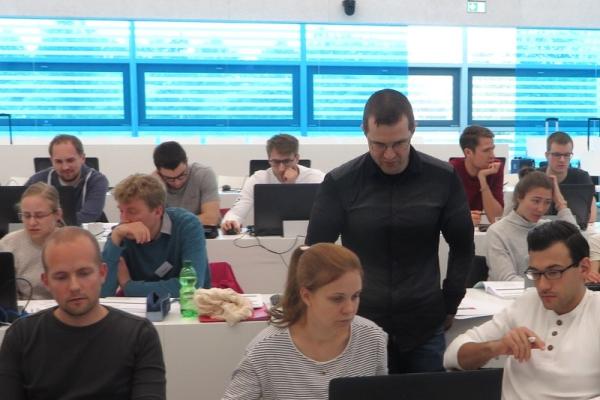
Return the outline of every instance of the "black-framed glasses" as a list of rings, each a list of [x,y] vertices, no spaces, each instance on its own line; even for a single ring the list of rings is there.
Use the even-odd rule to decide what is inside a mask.
[[[558,159],[562,158],[569,159],[573,156],[573,154],[572,152],[564,153],[556,152],[552,152],[550,153],[549,153],[551,157]]]
[[[159,172],[159,175],[165,182],[170,183],[176,182],[184,179],[188,176],[189,172],[189,167],[188,167],[180,174],[174,177],[169,177],[164,175]]]
[[[579,261],[575,263],[561,269],[557,269],[556,267],[562,267],[558,265],[554,265],[543,271],[538,271],[537,269],[530,267],[525,271],[525,275],[529,280],[537,281],[541,278],[542,274],[546,279],[551,280],[556,280],[561,278],[564,272],[571,268],[579,266]]]
[[[40,212],[33,212],[35,213],[27,212],[19,212],[18,215],[19,220],[23,222],[31,219],[40,220],[45,218],[55,213],[57,211],[55,210],[46,213]]]

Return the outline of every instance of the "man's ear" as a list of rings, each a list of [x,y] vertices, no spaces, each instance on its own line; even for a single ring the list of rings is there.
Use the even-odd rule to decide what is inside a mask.
[[[473,156],[474,154],[473,150],[469,149],[470,148],[465,148],[463,151],[463,153],[465,157],[465,158]]]
[[[45,287],[48,288],[48,277],[46,272],[43,272],[41,275],[41,279]]]
[[[581,270],[582,275],[585,277],[591,269],[591,261],[589,257],[584,257],[579,263],[579,267]]]

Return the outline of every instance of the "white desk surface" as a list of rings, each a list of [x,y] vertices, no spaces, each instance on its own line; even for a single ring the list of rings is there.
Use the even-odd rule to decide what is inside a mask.
[[[173,308],[165,321],[154,323],[160,337],[167,373],[167,399],[172,400],[211,399],[220,399],[233,372],[242,357],[246,346],[267,324],[266,322],[243,322],[232,327],[224,323],[200,323],[193,319],[183,319],[179,316],[177,304]],[[446,335],[448,342],[459,334],[472,327],[489,320],[491,316],[470,319],[456,320]],[[509,305],[508,301],[500,300],[478,289],[468,289],[465,299],[473,298],[494,303],[502,301]],[[0,343],[3,338],[6,328],[0,328]],[[32,307],[36,308],[36,301],[32,301]]]

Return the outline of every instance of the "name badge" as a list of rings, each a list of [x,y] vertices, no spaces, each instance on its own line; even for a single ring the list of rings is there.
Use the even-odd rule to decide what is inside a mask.
[[[162,278],[172,269],[173,269],[173,266],[167,261],[165,261],[160,267],[156,269],[154,273],[159,277]]]

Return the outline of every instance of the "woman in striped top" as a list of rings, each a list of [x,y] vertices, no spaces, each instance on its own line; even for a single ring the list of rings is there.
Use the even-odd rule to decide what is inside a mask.
[[[362,268],[356,255],[344,247],[328,243],[320,243],[309,247],[303,246],[295,250],[291,260],[285,289],[280,306],[272,310],[271,325],[261,332],[247,347],[245,355],[235,371],[223,399],[272,400],[327,399],[329,381],[333,378],[387,374],[387,334],[371,321],[355,315],[358,308],[360,294],[362,287]]]

